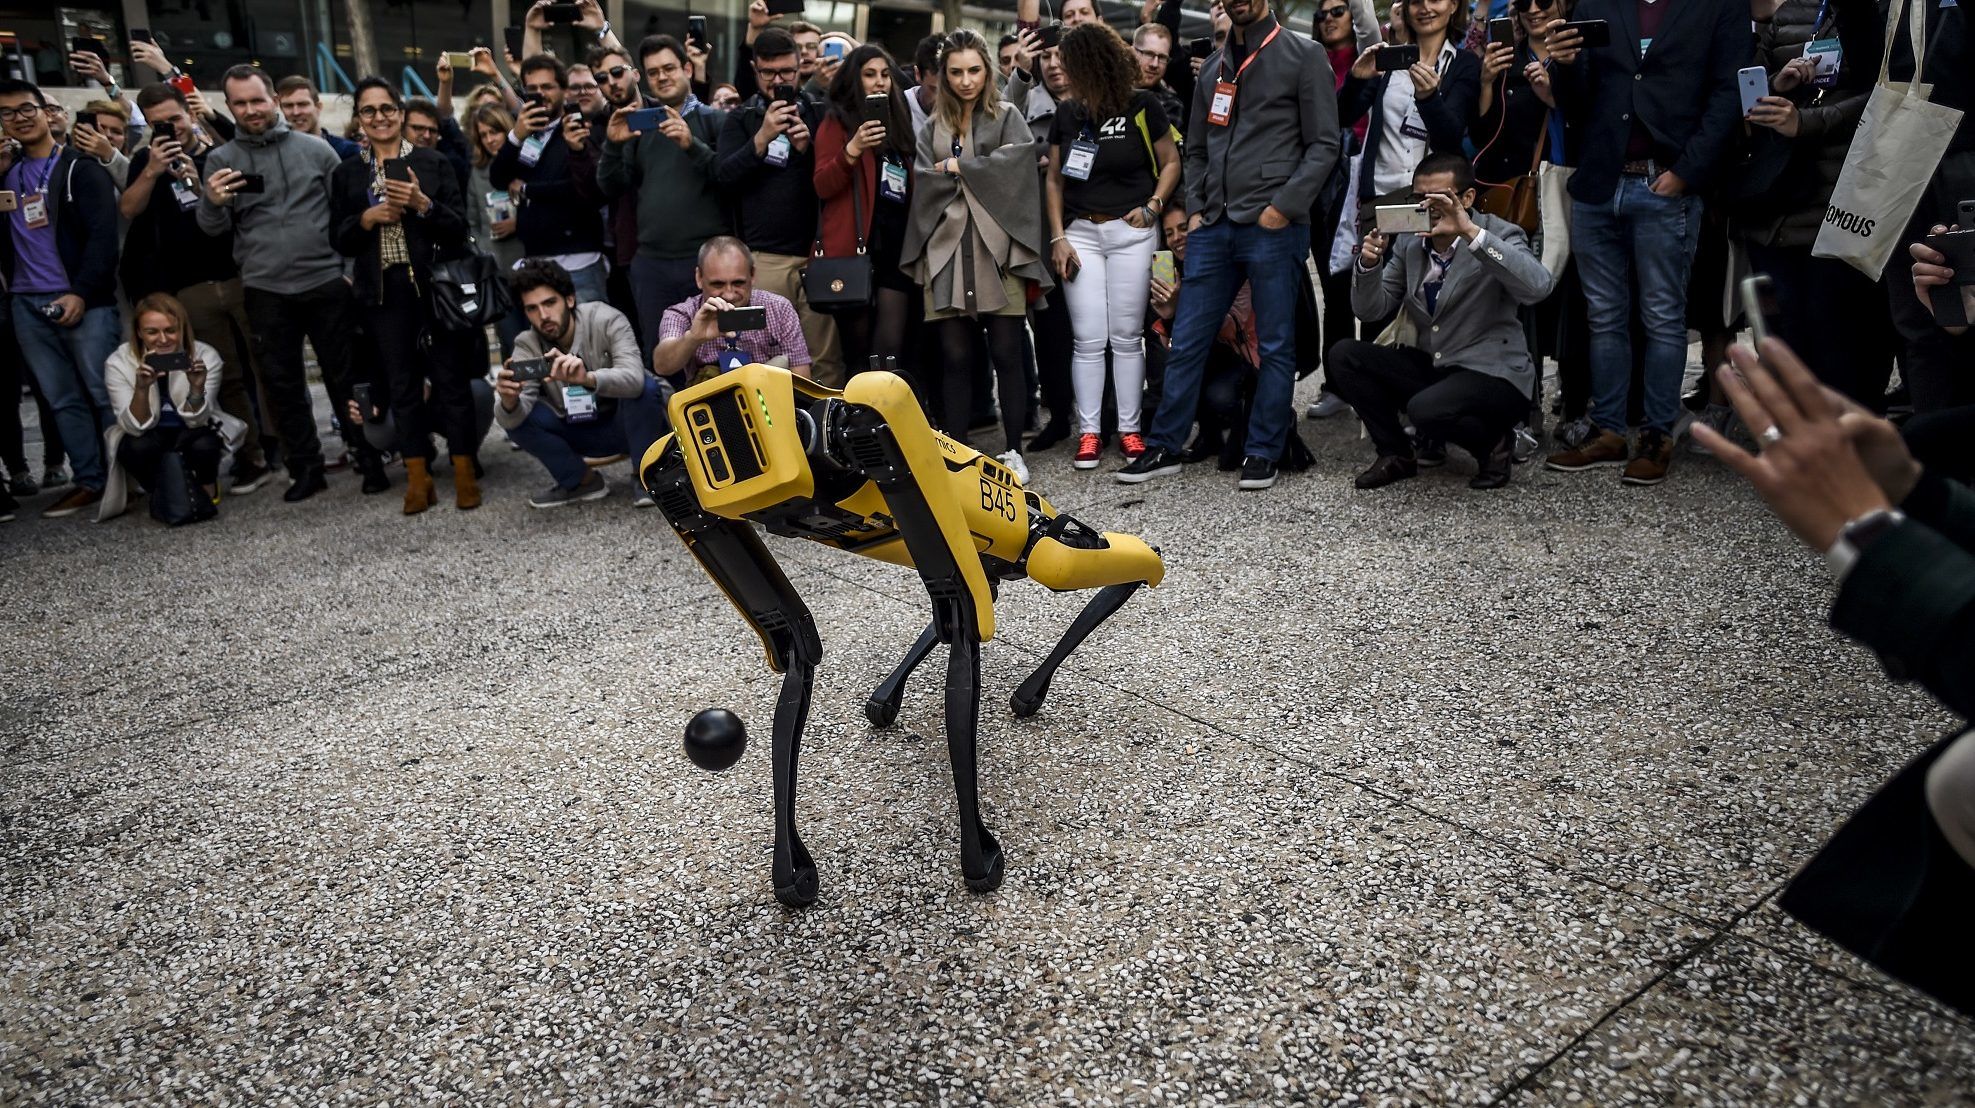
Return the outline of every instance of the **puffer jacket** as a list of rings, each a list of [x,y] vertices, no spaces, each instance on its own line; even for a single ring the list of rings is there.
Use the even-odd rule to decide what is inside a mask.
[[[1800,108],[1799,134],[1792,140],[1772,132],[1768,137],[1790,144],[1789,161],[1769,193],[1773,203],[1754,205],[1740,213],[1740,226],[1747,240],[1765,246],[1807,248],[1814,242],[1881,64],[1884,28],[1873,0],[1784,0],[1770,23],[1759,28],[1756,59],[1772,76],[1804,52],[1805,45],[1815,37],[1838,36],[1844,54],[1836,86],[1826,90],[1807,83],[1787,94]],[[1823,9],[1824,27],[1814,26]]]

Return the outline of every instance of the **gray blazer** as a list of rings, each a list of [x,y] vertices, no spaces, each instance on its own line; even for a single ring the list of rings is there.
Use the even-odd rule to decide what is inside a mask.
[[[1470,370],[1506,379],[1525,395],[1531,391],[1535,370],[1518,312],[1518,305],[1538,303],[1549,295],[1556,280],[1529,249],[1524,231],[1513,223],[1473,210],[1470,217],[1485,232],[1472,244],[1458,244],[1437,299],[1437,311],[1429,315],[1421,288],[1429,263],[1427,240],[1414,236],[1394,236],[1383,264],[1367,272],[1355,267],[1351,298],[1353,311],[1360,319],[1381,319],[1401,309],[1417,329],[1413,345],[1431,355],[1437,365]]]
[[[1184,184],[1188,210],[1212,224],[1225,216],[1237,224],[1253,224],[1270,204],[1294,222],[1306,225],[1318,194],[1339,159],[1341,136],[1334,80],[1325,51],[1309,39],[1284,27],[1240,77],[1230,124],[1211,124],[1207,117],[1227,46],[1206,58],[1196,82],[1184,149]],[[1246,44],[1251,51],[1279,26],[1271,14],[1246,28]]]

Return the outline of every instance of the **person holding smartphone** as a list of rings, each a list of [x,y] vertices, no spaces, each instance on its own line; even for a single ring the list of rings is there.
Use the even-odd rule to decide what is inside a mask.
[[[803,377],[811,377],[811,357],[795,307],[783,296],[754,287],[756,268],[752,252],[737,237],[716,235],[702,246],[694,270],[699,293],[666,309],[652,356],[652,370],[679,389],[741,364],[758,363],[773,365]],[[751,307],[761,309],[763,325],[736,331],[721,327],[722,313]]]
[[[11,142],[0,148],[0,186],[16,196],[15,210],[0,215],[0,272],[9,290],[15,334],[29,368],[54,413],[73,468],[75,487],[42,512],[45,517],[66,517],[99,500],[106,478],[100,434],[111,415],[102,369],[117,340],[116,266],[119,246],[116,189],[106,169],[94,159],[59,144],[50,129],[48,102],[39,87],[19,80],[0,80],[0,128]]]
[[[1404,27],[1406,43],[1418,53],[1407,67],[1381,72],[1379,52],[1399,48],[1389,43],[1374,44],[1359,55],[1337,97],[1343,124],[1349,126],[1368,118],[1358,190],[1361,208],[1360,231],[1368,230],[1369,209],[1381,199],[1409,192],[1414,171],[1428,153],[1462,150],[1480,93],[1481,61],[1474,53],[1459,48],[1468,24],[1468,7],[1457,0],[1396,0],[1392,17]]]
[[[856,251],[861,226],[867,256],[872,259],[873,298],[869,306],[835,312],[847,376],[865,370],[871,357],[907,359],[906,334],[917,289],[901,270],[900,253],[906,232],[914,182],[915,144],[906,97],[894,79],[895,64],[881,46],[863,45],[847,55],[830,86],[828,107],[817,129],[813,184],[822,209],[817,243],[825,256],[844,257]],[[873,118],[877,105],[882,105],[882,117]]]
[[[1153,251],[1158,247],[1158,216],[1178,188],[1182,169],[1169,121],[1156,97],[1137,88],[1137,66],[1129,50],[1108,24],[1092,23],[1066,32],[1058,52],[1072,96],[1058,107],[1050,137],[1046,195],[1052,262],[1070,311],[1074,344],[1072,365],[1078,444],[1072,465],[1083,470],[1099,464],[1107,349],[1123,455],[1129,462],[1145,452],[1140,410],[1145,376],[1143,329]]]
[[[196,339],[186,308],[167,293],[152,293],[133,306],[130,340],[119,345],[106,361],[104,371],[114,421],[103,441],[113,463],[96,518],[100,523],[124,512],[128,495],[126,474],[147,491],[156,490],[166,454],[178,455],[189,482],[213,503],[218,504],[218,470],[225,452],[243,442],[248,426],[221,410],[219,399],[226,367],[215,347]]]
[[[552,260],[529,259],[510,278],[510,287],[530,326],[517,338],[513,355],[495,375],[495,418],[513,443],[545,465],[554,483],[528,500],[532,508],[545,509],[606,497],[609,483],[584,459],[628,455],[639,465],[645,452],[667,429],[666,403],[671,388],[645,371],[637,339],[627,317],[606,303],[579,303],[571,276]],[[639,487],[633,506],[650,507],[650,496]]]
[[[480,504],[475,478],[472,403],[464,372],[450,357],[454,347],[440,331],[430,299],[432,266],[465,255],[468,232],[464,205],[452,166],[442,154],[415,146],[404,137],[405,110],[396,88],[379,78],[367,78],[357,84],[355,113],[366,143],[359,155],[342,163],[332,177],[331,198],[332,237],[338,252],[352,259],[352,289],[375,360],[386,385],[407,476],[404,514],[423,512],[437,501],[429,471],[432,429],[446,436],[452,463],[456,506],[465,511]]]

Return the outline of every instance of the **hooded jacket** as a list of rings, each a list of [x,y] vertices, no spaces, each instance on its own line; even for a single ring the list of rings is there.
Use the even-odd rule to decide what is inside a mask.
[[[56,238],[58,253],[68,279],[69,291],[83,299],[86,309],[115,306],[119,224],[114,183],[102,164],[70,147],[63,147],[51,171],[47,187],[50,227]],[[0,219],[0,277],[11,282],[17,262],[11,219]]]
[[[324,140],[292,132],[285,120],[279,119],[259,136],[241,132],[208,155],[205,170],[208,178],[222,168],[263,176],[267,190],[260,194],[236,194],[230,206],[219,206],[202,196],[198,209],[199,226],[210,236],[234,232],[234,253],[245,287],[285,295],[307,292],[343,278],[343,260],[331,244],[330,179],[341,160]]]

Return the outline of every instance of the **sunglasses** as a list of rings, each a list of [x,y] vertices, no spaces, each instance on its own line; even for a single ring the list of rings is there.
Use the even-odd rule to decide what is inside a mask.
[[[635,72],[632,68],[626,65],[620,65],[611,67],[603,72],[610,80],[621,80],[625,75]]]
[[[1334,7],[1322,10],[1320,14],[1323,19],[1334,19],[1349,16],[1349,7]]]
[[[1555,0],[1513,0],[1513,11],[1524,12],[1538,10],[1546,10],[1554,6]]]

